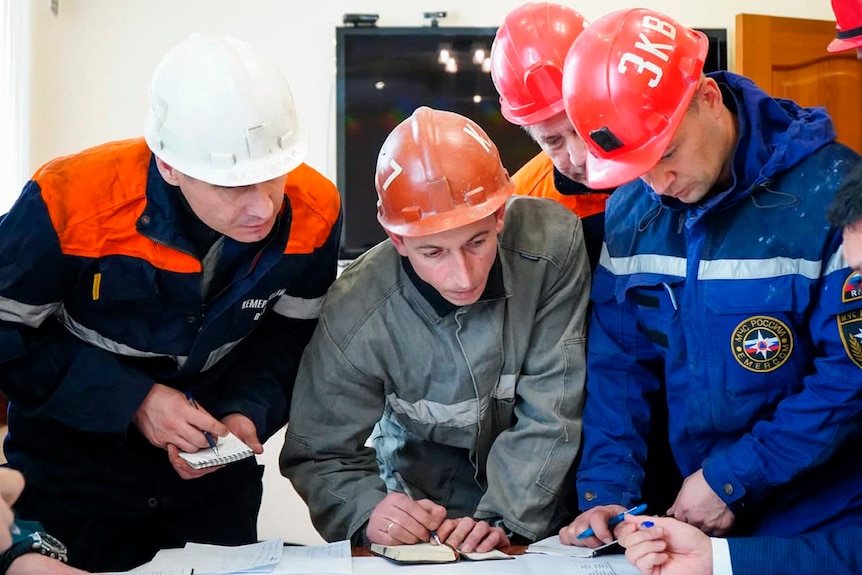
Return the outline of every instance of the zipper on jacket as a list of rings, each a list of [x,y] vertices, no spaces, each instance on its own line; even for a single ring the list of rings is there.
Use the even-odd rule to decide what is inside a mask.
[[[668,283],[664,282],[662,284],[668,294],[673,307],[674,311],[678,311],[678,307],[677,300],[672,288]]]

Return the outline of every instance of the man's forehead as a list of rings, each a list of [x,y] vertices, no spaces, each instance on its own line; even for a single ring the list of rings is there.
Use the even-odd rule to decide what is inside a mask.
[[[564,111],[548,119],[534,125],[530,128],[535,139],[540,139],[552,137],[575,130]]]

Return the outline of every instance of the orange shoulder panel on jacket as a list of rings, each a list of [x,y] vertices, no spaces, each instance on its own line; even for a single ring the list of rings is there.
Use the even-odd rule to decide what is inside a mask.
[[[341,200],[338,190],[332,182],[307,164],[302,164],[289,173],[285,186],[285,194],[288,198],[292,213],[291,231],[285,251],[286,254],[309,254],[326,243],[340,214]]]
[[[517,171],[512,177],[515,187],[515,194],[527,196],[540,197],[550,199],[562,204],[581,218],[604,212],[606,200],[610,196],[605,193],[595,193],[571,195],[565,195],[557,191],[554,182],[554,167],[550,157],[544,152],[540,152]]]
[[[38,185],[64,254],[92,258],[120,255],[142,259],[161,269],[183,273],[192,273],[201,271],[201,264],[196,258],[159,244],[138,233],[135,223],[146,207],[146,188],[151,152],[142,138],[107,143],[75,154],[55,159],[38,169],[32,178]]]

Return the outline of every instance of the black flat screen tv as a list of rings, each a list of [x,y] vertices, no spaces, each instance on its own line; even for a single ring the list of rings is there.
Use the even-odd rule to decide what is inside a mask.
[[[386,237],[377,220],[374,174],[378,152],[389,132],[421,105],[457,112],[472,119],[482,127],[498,147],[505,167],[513,173],[540,150],[524,130],[507,122],[500,113],[498,96],[492,82],[486,61],[497,28],[470,27],[336,27],[336,144],[337,186],[341,193],[344,216],[341,249],[341,259],[353,259]],[[705,68],[707,72],[726,69],[727,56],[726,29],[701,29],[710,39],[709,53]]]

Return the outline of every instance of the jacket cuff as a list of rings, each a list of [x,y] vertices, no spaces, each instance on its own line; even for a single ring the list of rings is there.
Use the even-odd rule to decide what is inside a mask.
[[[583,512],[598,506],[611,505],[620,505],[629,509],[635,500],[634,494],[629,493],[617,493],[609,491],[608,486],[601,484],[589,484],[579,483],[577,487],[578,499],[578,509]]]
[[[746,487],[731,471],[726,452],[721,452],[707,458],[703,464],[703,471],[704,477],[709,486],[728,507],[735,512],[744,506],[743,498],[747,495]]]

